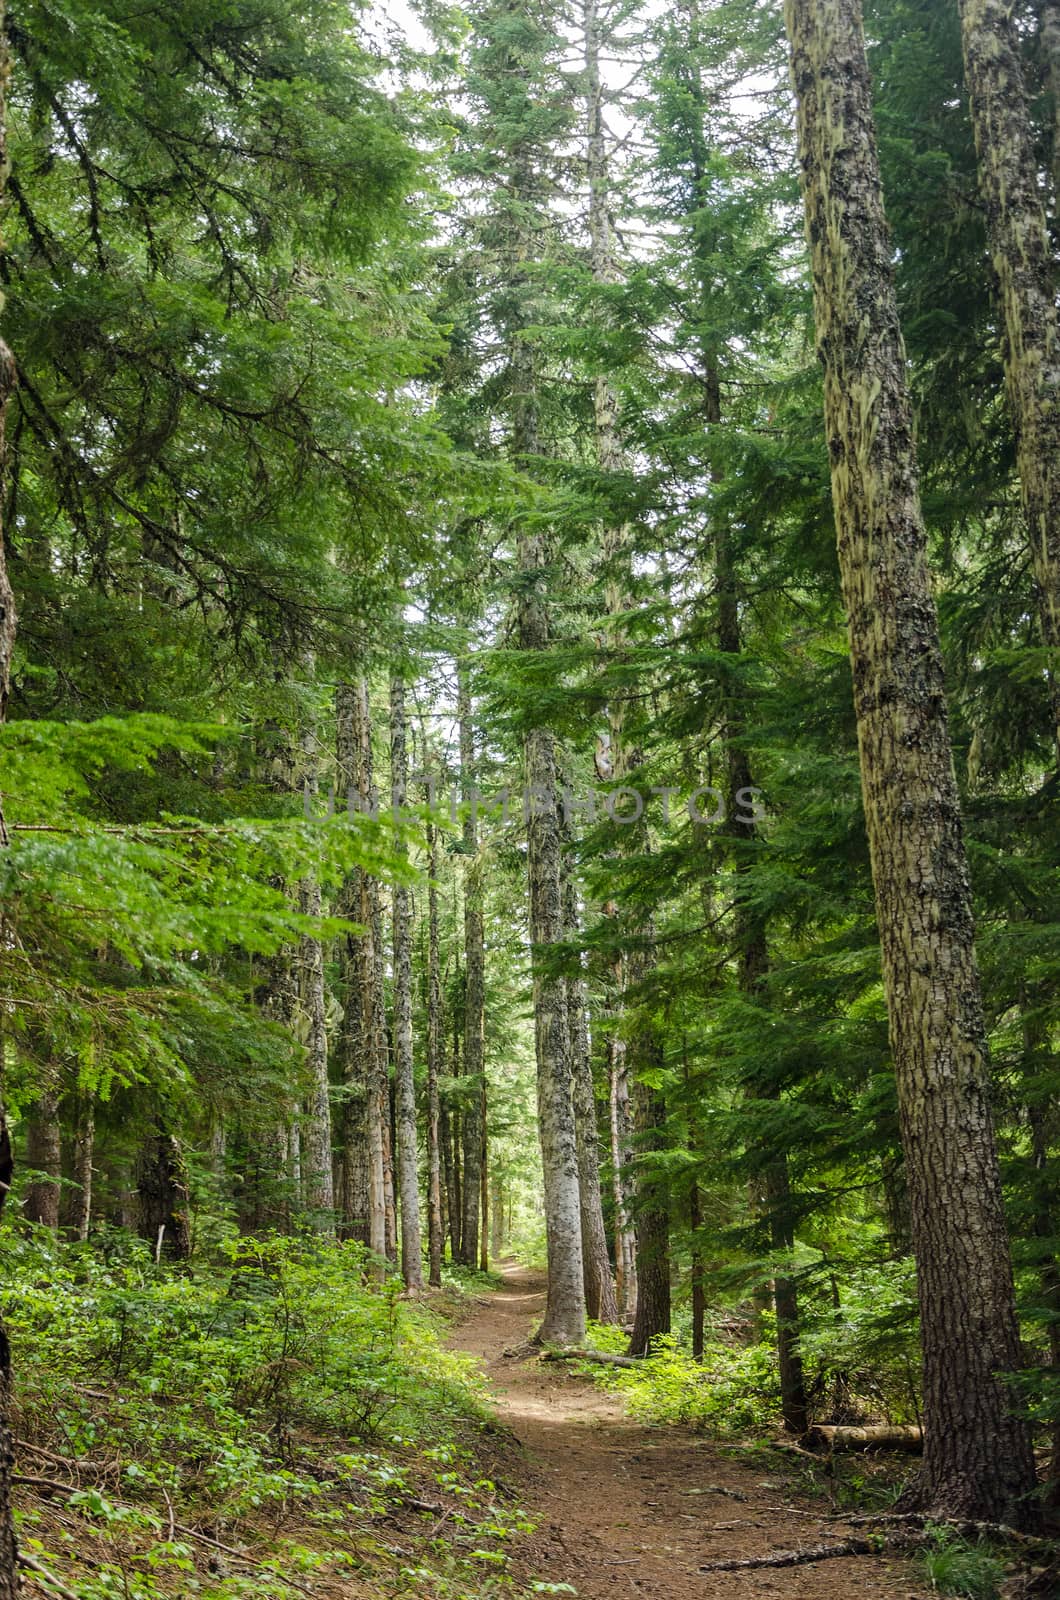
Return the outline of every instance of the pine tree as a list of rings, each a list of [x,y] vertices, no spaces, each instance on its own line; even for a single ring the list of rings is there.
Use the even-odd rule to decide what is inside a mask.
[[[796,97],[807,229],[813,269],[818,347],[825,373],[825,408],[840,566],[848,615],[866,822],[870,844],[917,1263],[925,1389],[925,1505],[936,1511],[1026,1523],[1034,1475],[1027,1428],[1016,1415],[1003,1375],[1019,1366],[1019,1348],[988,1086],[987,1052],[973,944],[970,890],[949,741],[937,623],[927,566],[904,364],[881,195],[860,9],[852,0],[789,0],[786,11]]]
[[[395,1063],[397,1146],[401,1229],[401,1268],[406,1289],[417,1293],[423,1286],[418,1164],[418,1152],[413,1044],[412,991],[412,897],[407,885],[396,883],[393,892],[394,1053]],[[408,794],[407,759],[407,738],[404,684],[396,674],[390,681],[391,792],[394,820],[401,827]]]
[[[1050,245],[1027,106],[1016,21],[1010,8],[996,0],[961,0],[965,71],[979,162],[979,175],[1006,333],[1005,366],[1009,400],[1015,426],[1021,489],[1035,579],[1042,640],[1049,653],[1058,757],[1060,753],[1060,564],[1060,323],[1057,310],[1055,257]]]

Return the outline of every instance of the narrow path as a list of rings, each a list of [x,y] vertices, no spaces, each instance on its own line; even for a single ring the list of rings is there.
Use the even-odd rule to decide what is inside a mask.
[[[820,1503],[790,1493],[783,1472],[772,1477],[755,1459],[745,1461],[681,1429],[644,1427],[625,1419],[620,1401],[556,1365],[505,1357],[505,1351],[523,1343],[541,1317],[545,1285],[543,1275],[510,1266],[502,1289],[480,1303],[455,1332],[451,1343],[481,1359],[491,1383],[497,1412],[524,1447],[515,1470],[523,1502],[540,1520],[528,1554],[535,1576],[573,1585],[581,1600],[607,1600],[634,1595],[662,1600],[747,1600],[775,1594],[789,1600],[920,1600],[907,1563],[872,1557],[834,1559],[799,1568],[701,1574],[701,1563],[775,1553],[843,1538],[850,1531],[828,1521]]]

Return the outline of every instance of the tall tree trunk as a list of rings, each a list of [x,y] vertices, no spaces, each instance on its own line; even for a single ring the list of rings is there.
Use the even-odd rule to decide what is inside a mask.
[[[578,1164],[572,1092],[570,1040],[565,979],[544,971],[542,957],[563,938],[562,865],[554,741],[549,729],[539,728],[528,731],[525,742],[528,793],[539,798],[530,805],[527,822],[531,942],[534,948],[534,1000],[538,1119],[542,1152],[548,1272],[548,1293],[545,1317],[536,1337],[542,1342],[580,1345],[586,1331]],[[523,649],[544,648],[544,640],[537,644],[540,624],[524,615],[532,608],[524,600],[521,632]],[[521,570],[531,572],[540,565],[540,556],[533,554],[537,537],[525,534],[520,541]]]
[[[628,1352],[633,1356],[648,1355],[653,1339],[671,1330],[671,1295],[669,1241],[670,1218],[668,1185],[651,1158],[666,1151],[666,1105],[662,1094],[645,1080],[652,1066],[662,1065],[656,1042],[645,1039],[634,1079],[633,1099],[637,1184],[637,1303]]]
[[[1032,1181],[1032,1229],[1039,1246],[1037,1267],[1043,1308],[1048,1319],[1046,1327],[1053,1377],[1060,1381],[1060,1262],[1056,1240],[1060,1231],[1060,1215],[1054,1183],[1050,1181],[1051,1149],[1056,1143],[1058,1129],[1056,1100],[1043,1100],[1039,1089],[1027,1107],[1034,1175]],[[1033,1011],[1030,996],[1023,995],[1024,1076],[1033,1080],[1055,1081],[1056,1063],[1049,1046],[1049,1036],[1040,1014]],[[1052,1507],[1060,1506],[1060,1418],[1054,1415],[1046,1475],[1045,1503]]]
[[[401,1269],[406,1289],[417,1292],[423,1289],[421,1224],[420,1219],[412,1011],[412,962],[411,893],[405,885],[396,883],[393,895],[393,980],[395,1084],[401,1227]],[[407,799],[407,742],[404,685],[395,675],[390,688],[392,805],[397,819],[404,813]]]
[[[377,1035],[376,1060],[381,1108],[384,1226],[385,1253],[387,1261],[396,1266],[398,1262],[397,1194],[395,1168],[395,1154],[397,1146],[395,1084],[390,1071],[391,1047],[386,1011],[384,978],[386,963],[384,932],[383,897],[379,883],[372,881],[375,894],[374,939],[374,953],[379,1027]]]
[[[840,567],[849,631],[862,779],[917,1267],[924,1373],[924,1505],[933,1512],[1025,1525],[1033,1520],[1034,1465],[1028,1426],[1017,1416],[1005,1376],[1021,1363],[991,1106],[987,1050],[974,946],[970,888],[950,746],[938,628],[927,561],[902,342],[891,270],[891,245],[883,210],[859,0],[786,0],[818,343],[825,374],[825,414]]]
[[[698,1242],[698,1233],[702,1223],[701,1198],[698,1183],[693,1179],[689,1193],[689,1227],[693,1242],[691,1256],[692,1320],[691,1336],[693,1360],[702,1361],[704,1352],[705,1316],[706,1305],[703,1258]]]
[[[754,788],[750,760],[744,744],[746,729],[743,708],[732,688],[726,687],[724,711],[726,756],[728,769],[727,828],[736,845],[735,939],[740,990],[751,1004],[761,1004],[770,962],[765,922],[748,904],[745,891],[746,865],[741,846],[755,837],[753,825],[738,820],[745,812],[745,800]],[[797,1289],[794,1280],[783,1271],[772,1280],[783,1422],[788,1431],[801,1436],[809,1424],[799,1339],[800,1329]],[[730,530],[724,517],[719,517],[715,529],[715,582],[718,600],[717,638],[720,651],[735,663],[742,651],[737,582],[732,556]],[[765,1199],[772,1250],[778,1255],[790,1255],[794,1242],[789,1174],[786,1151],[777,1148],[769,1152],[764,1169]],[[721,420],[720,389],[716,364],[708,356],[705,363],[708,422],[716,426]]]
[[[485,1274],[489,1269],[489,1220],[490,1210],[488,1126],[486,1091],[485,1079],[483,1081],[480,1105],[481,1147],[480,1179],[481,1215],[479,1261],[479,1270]]]
[[[621,1320],[626,1323],[634,1316],[637,1298],[636,1259],[636,1236],[631,1217],[630,1201],[632,1182],[632,1126],[626,1042],[614,1032],[608,1042],[610,1143],[616,1274],[616,1298]]]
[[[1051,655],[1055,739],[1060,755],[1060,349],[1055,256],[1050,245],[1034,140],[1026,100],[1017,17],[1009,0],[960,0],[964,66],[993,262],[999,286],[1005,331],[1005,377],[1015,426],[1022,499],[1031,552],[1042,638]]]
[[[59,1089],[56,1083],[42,1090],[27,1119],[27,1168],[38,1174],[28,1186],[24,1203],[24,1214],[29,1221],[55,1231],[59,1227],[62,1168],[61,1155],[61,1129],[59,1111]]]
[[[300,942],[300,1007],[307,1026],[307,1046],[310,1086],[302,1149],[302,1175],[304,1200],[314,1225],[324,1232],[333,1232],[335,1200],[333,1181],[332,1140],[323,946],[316,936],[304,936]],[[320,917],[322,907],[320,886],[315,880],[306,878],[300,884],[300,909],[305,916]]]
[[[479,855],[475,778],[474,734],[467,668],[458,663],[458,712],[462,798],[466,809],[463,820],[461,847],[464,863],[464,937],[465,957],[464,1074],[468,1080],[462,1102],[463,1164],[463,1217],[461,1233],[461,1261],[472,1269],[478,1265],[481,1203],[482,1093],[485,1080],[485,979],[482,864]]]
[[[291,1159],[291,1126],[296,1113],[293,1103],[288,1103],[271,1128],[264,1132],[257,1128],[248,1131],[248,1143],[254,1158],[244,1175],[242,1209],[255,1230],[266,1227],[290,1231],[293,1207],[297,1202]],[[255,960],[254,1000],[265,1019],[283,1029],[294,1049],[298,1034],[298,952],[293,944],[285,943],[276,950]],[[262,730],[261,753],[266,785],[284,801],[294,793],[296,774],[295,754],[289,730],[270,723]],[[288,885],[278,876],[270,884],[288,898]]]
[[[0,1320],[0,1600],[17,1600],[23,1593],[18,1563],[18,1550],[11,1505],[11,1486],[14,1467],[14,1442],[11,1424],[12,1378],[10,1347],[5,1328]],[[6,530],[0,520],[0,726],[5,721],[9,699],[11,665],[16,633],[16,609],[6,561]],[[9,400],[17,381],[14,358],[6,342],[0,339],[0,508],[6,507],[5,432]],[[7,92],[9,77],[9,60],[3,0],[0,0],[0,199],[8,172],[7,149]],[[9,1191],[14,1171],[5,1109],[0,1102],[0,1209]],[[10,845],[0,796],[0,850]],[[0,944],[6,946],[6,930],[0,909]],[[3,1041],[0,1035],[0,1070],[3,1064]]]
[[[157,1256],[162,1255],[174,1260],[186,1260],[191,1253],[190,1208],[189,1182],[186,1162],[179,1140],[158,1120],[153,1131],[144,1142],[137,1162],[136,1179],[139,1208],[138,1230]]]
[[[1060,209],[1060,0],[1039,0],[1038,11],[1039,40],[1046,83],[1051,103],[1052,119],[1050,142],[1053,222],[1057,222]]]
[[[73,1112],[74,1134],[70,1170],[71,1181],[61,1206],[62,1223],[70,1238],[83,1242],[88,1238],[92,1208],[93,1168],[95,1133],[95,1097],[90,1090],[79,1090],[73,1097]]]
[[[567,999],[572,1059],[573,1095],[579,1178],[584,1285],[587,1315],[596,1321],[614,1325],[620,1320],[611,1271],[603,1213],[599,1165],[599,1140],[588,1028],[586,984],[581,976],[569,977]],[[578,895],[570,872],[565,874],[567,938],[575,940],[579,932]]]
[[[427,1100],[428,1233],[429,1283],[432,1287],[441,1287],[441,1268],[444,1245],[444,1227],[442,1203],[442,1162],[440,1140],[441,1113],[440,1109],[439,1078],[444,1072],[444,1021],[442,1015],[437,877],[438,862],[436,828],[428,814],[426,833],[428,887]]]
[[[343,1088],[343,1146],[340,1231],[343,1237],[371,1246],[370,1181],[369,1087],[373,1072],[372,1009],[365,1009],[365,946],[372,942],[367,930],[343,935],[340,946],[340,969],[344,993],[344,1010],[340,1041]],[[359,685],[343,682],[335,692],[338,803],[352,810],[364,810],[359,742]],[[355,869],[344,885],[339,905],[342,914],[366,930],[367,887],[362,869]]]
[[[0,1600],[18,1600],[23,1593],[18,1562],[18,1548],[11,1506],[11,1487],[14,1470],[14,1436],[10,1420],[13,1400],[11,1355],[6,1330],[0,1321]],[[14,1167],[6,1122],[0,1116],[0,1209],[9,1193]],[[0,77],[0,176],[6,171],[3,142],[5,126],[4,81]],[[2,449],[3,404],[0,400],[0,449]],[[0,6],[0,49],[3,41],[3,10]],[[0,724],[3,720],[3,698],[0,694]],[[0,548],[0,570],[4,564]],[[0,677],[4,668],[0,661]],[[0,629],[4,622],[0,616]]]
[[[364,931],[354,938],[354,979],[358,995],[357,1008],[360,1030],[358,1050],[365,1091],[365,1128],[367,1147],[368,1246],[381,1263],[387,1256],[387,1153],[389,1114],[386,1055],[386,1023],[381,970],[381,918],[378,884],[370,874],[358,868],[353,875],[352,917]],[[354,801],[363,814],[374,815],[378,809],[373,773],[370,711],[367,681],[363,674],[353,683],[351,698]]]
[[[566,980],[547,971],[542,959],[564,936],[563,860],[555,738],[548,726],[528,728],[524,740],[530,938],[532,946],[538,1122],[542,1154],[548,1276],[547,1309],[536,1339],[557,1345],[581,1344],[585,1333],[585,1304],[582,1259],[580,1201]],[[538,654],[549,647],[549,622],[540,588],[550,558],[543,532],[524,525],[519,530],[517,558],[521,579],[518,613],[518,639],[521,650]],[[537,452],[535,377],[531,347],[518,328],[512,328],[509,351],[513,392],[513,452],[518,460]],[[524,290],[528,246],[524,239],[512,274]]]
[[[615,960],[614,1028],[608,1046],[611,1120],[611,1149],[615,1250],[616,1319],[633,1316],[637,1298],[636,1237],[629,1210],[633,1179],[626,1043],[619,1035],[623,1015],[626,966],[620,953]],[[604,95],[601,68],[601,27],[597,0],[586,0],[583,11],[586,96],[586,146],[589,187],[590,270],[595,284],[603,287],[617,280],[610,212],[610,174],[603,115]],[[599,373],[594,380],[594,439],[597,464],[602,473],[618,473],[625,465],[619,431],[618,396],[607,373]],[[603,556],[607,568],[606,603],[609,616],[617,619],[629,609],[626,589],[618,570],[628,564],[629,529],[609,521],[602,534]],[[621,778],[630,768],[623,735],[623,705],[613,696],[608,705],[609,745],[614,778]],[[625,631],[617,621],[611,623],[608,640],[613,651],[625,644]]]
[[[491,1235],[490,1252],[495,1263],[501,1258],[506,1243],[505,1220],[505,1200],[503,1180],[499,1172],[493,1169],[490,1176],[491,1192],[490,1210],[491,1222]]]
[[[448,1123],[451,1152],[450,1238],[451,1258],[454,1264],[462,1262],[463,1194],[461,1117],[458,1095],[449,1111]],[[452,1076],[455,1082],[461,1075],[461,1039],[464,1010],[462,999],[461,976],[458,967],[456,989],[461,1001],[453,1007]]]
[[[440,1104],[439,1128],[446,1201],[446,1224],[449,1241],[450,1259],[454,1264],[459,1261],[460,1192],[458,1154],[458,1138],[454,1138],[451,1114],[443,1099]]]

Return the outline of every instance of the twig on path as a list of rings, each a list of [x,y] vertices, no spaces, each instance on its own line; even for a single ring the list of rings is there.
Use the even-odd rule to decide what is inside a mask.
[[[699,1572],[734,1571],[764,1568],[782,1568],[817,1562],[834,1558],[876,1554],[881,1553],[881,1544],[866,1539],[853,1538],[839,1543],[804,1548],[799,1550],[783,1552],[769,1556],[717,1562],[699,1566]]]

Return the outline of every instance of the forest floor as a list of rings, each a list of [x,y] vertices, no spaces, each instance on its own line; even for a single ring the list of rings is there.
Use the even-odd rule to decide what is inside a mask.
[[[611,1600],[632,1595],[659,1600],[758,1600],[767,1595],[793,1600],[921,1599],[927,1595],[908,1562],[875,1556],[836,1558],[798,1567],[703,1574],[699,1568],[710,1562],[764,1556],[850,1537],[850,1530],[830,1517],[827,1506],[792,1487],[784,1464],[776,1469],[758,1453],[729,1448],[673,1427],[647,1427],[627,1419],[621,1400],[560,1365],[505,1354],[524,1344],[544,1309],[546,1280],[541,1273],[507,1264],[501,1289],[477,1301],[450,1338],[452,1345],[482,1360],[497,1414],[523,1448],[515,1462],[506,1450],[503,1473],[538,1526],[535,1534],[520,1541],[519,1561],[536,1576],[571,1585],[581,1600]]]

